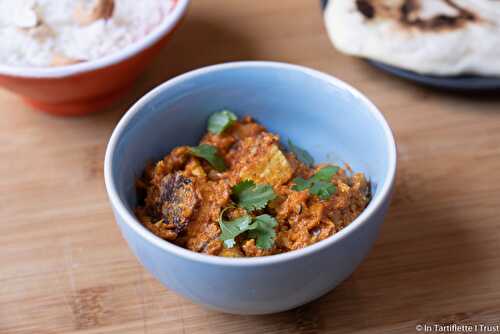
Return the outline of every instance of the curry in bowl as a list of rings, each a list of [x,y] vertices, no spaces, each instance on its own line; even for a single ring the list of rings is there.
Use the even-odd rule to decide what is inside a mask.
[[[142,177],[137,182],[137,192],[139,203],[135,211],[138,218],[144,226],[157,236],[192,251],[227,257],[248,257],[272,255],[300,249],[329,237],[348,225],[363,211],[370,201],[370,185],[363,173],[353,173],[348,165],[344,168],[329,164],[316,164],[308,152],[289,141],[286,149],[280,142],[279,136],[270,132],[249,117],[238,120],[236,115],[229,111],[222,111],[211,115],[208,121],[207,132],[197,147],[184,146],[176,147],[160,161],[147,166]]]

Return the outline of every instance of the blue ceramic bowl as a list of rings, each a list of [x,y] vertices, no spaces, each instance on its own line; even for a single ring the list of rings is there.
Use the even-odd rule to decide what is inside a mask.
[[[146,268],[168,288],[202,305],[225,312],[240,314],[262,314],[282,311],[296,307],[315,299],[328,292],[349,276],[368,253],[377,235],[390,201],[396,169],[396,147],[390,128],[377,108],[355,89],[328,75],[306,68],[287,64],[268,62],[238,62],[202,68],[172,79],[153,90],[135,104],[125,115],[116,127],[108,144],[105,161],[105,183],[116,220],[132,251]],[[291,138],[298,145],[308,150],[318,162],[349,163],[355,171],[362,171],[371,179],[373,199],[363,213],[350,225],[332,237],[300,250],[278,255],[258,258],[225,258],[194,253],[158,238],[143,227],[135,217],[133,211],[136,201],[134,181],[142,172],[147,162],[161,158],[174,147],[180,145],[195,145],[205,131],[207,118],[212,113],[226,108],[241,116],[250,115],[284,140]]]

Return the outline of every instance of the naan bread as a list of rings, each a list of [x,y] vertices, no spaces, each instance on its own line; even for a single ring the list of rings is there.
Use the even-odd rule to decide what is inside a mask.
[[[468,73],[492,76],[500,76],[500,0],[330,0],[324,15],[329,36],[338,49],[348,54],[369,58],[423,74],[452,75]]]

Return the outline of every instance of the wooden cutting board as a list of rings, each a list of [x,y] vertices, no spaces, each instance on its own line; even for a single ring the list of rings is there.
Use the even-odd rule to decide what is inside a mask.
[[[4,91],[0,91],[0,333],[120,333],[349,333],[416,333],[416,324],[498,324],[500,319],[500,96],[467,96],[432,91],[391,77],[358,60],[338,54],[329,43],[322,21],[318,1],[308,0],[256,1],[238,0],[194,0],[184,23],[159,58],[137,84],[133,92],[110,111],[80,118],[56,118],[36,112],[23,105],[17,97]],[[206,310],[164,288],[139,265],[120,236],[106,198],[102,171],[105,146],[114,126],[130,104],[154,86],[173,76],[201,66],[229,61],[250,59],[285,61],[309,66],[334,75],[360,89],[380,107],[395,132],[399,151],[399,168],[395,198],[379,239],[369,256],[349,279],[323,298],[292,311],[270,316],[234,316]]]

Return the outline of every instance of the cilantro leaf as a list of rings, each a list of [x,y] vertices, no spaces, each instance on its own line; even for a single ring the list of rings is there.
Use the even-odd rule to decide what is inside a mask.
[[[232,193],[236,196],[237,196],[246,191],[248,191],[254,187],[255,187],[255,185],[254,181],[248,179],[243,181],[242,181],[235,185],[232,189]]]
[[[292,186],[292,190],[298,191],[302,191],[308,189],[312,187],[313,183],[310,179],[308,180],[306,180],[302,178],[295,178],[291,181],[295,184]]]
[[[291,188],[294,190],[298,191],[302,191],[311,187],[311,181],[303,179],[304,178],[294,178],[293,181],[296,184]]]
[[[311,179],[317,180],[320,181],[326,181],[330,182],[333,176],[339,171],[339,167],[335,166],[328,166],[319,170]]]
[[[231,221],[223,221],[223,214],[225,210],[224,209],[219,218],[219,223],[221,231],[221,235],[220,235],[219,239],[223,241],[226,248],[230,248],[234,247],[235,243],[235,238],[242,233],[248,230],[249,225],[253,219],[250,216],[246,215],[235,219]]]
[[[259,210],[265,208],[268,202],[276,198],[276,194],[275,194],[271,185],[267,184],[263,184],[257,185],[251,180],[245,180],[234,186],[232,190],[232,193],[235,198],[239,206],[249,211]]]
[[[310,178],[306,180],[302,178],[296,178],[292,180],[295,184],[291,189],[297,191],[302,191],[308,189],[310,193],[319,197],[320,199],[325,200],[329,199],[336,191],[337,189],[335,185],[331,183],[331,179],[338,171],[340,167],[334,166],[327,166],[320,170]]]
[[[333,184],[329,182],[323,181],[318,181],[313,183],[312,187],[310,188],[310,192],[315,195],[324,200],[326,200],[330,198],[336,191],[336,186]]]
[[[294,153],[295,157],[300,161],[303,162],[306,166],[311,167],[314,165],[314,158],[305,150],[293,144],[293,143],[289,138],[288,141],[288,147],[291,152]]]
[[[222,110],[224,111],[217,112],[211,115],[208,120],[208,125],[207,127],[209,132],[216,134],[220,134],[221,133],[232,125],[237,120],[237,116],[233,113],[227,110]]]
[[[206,144],[202,144],[196,147],[190,147],[190,153],[198,157],[202,158],[209,162],[209,164],[219,172],[226,170],[226,166],[223,159],[218,155],[217,148],[214,146]]]
[[[252,219],[248,214],[230,221],[225,221],[223,218],[223,214],[226,209],[221,212],[219,219],[219,223],[221,230],[221,234],[219,239],[223,241],[226,248],[233,248],[236,244],[235,238],[239,235],[247,231],[248,231],[248,237],[256,240],[256,247],[263,249],[267,249],[272,248],[276,235],[274,228],[277,224],[276,219],[271,216],[266,214],[260,215]]]
[[[256,247],[263,249],[269,249],[273,246],[276,235],[275,229],[273,228],[277,226],[277,222],[275,218],[267,214],[256,216],[253,223],[248,226],[249,231],[248,236],[251,238],[256,239]]]

